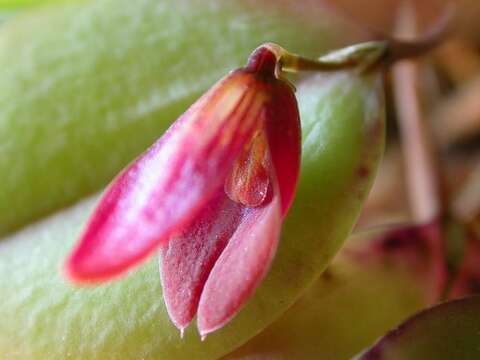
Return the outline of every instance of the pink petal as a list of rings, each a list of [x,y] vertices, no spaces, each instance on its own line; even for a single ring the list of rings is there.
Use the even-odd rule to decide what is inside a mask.
[[[170,317],[175,325],[182,331],[187,327],[196,313],[202,289],[213,266],[238,226],[245,208],[241,205],[232,201],[225,194],[221,188],[218,193],[202,211],[201,215],[183,231],[171,239],[166,246],[160,249],[160,273],[165,303]]]
[[[222,327],[237,313],[250,297],[265,275],[270,265],[277,247],[282,221],[280,199],[274,195],[264,206],[253,208],[246,208],[241,222],[224,250],[216,262],[209,276],[201,295],[197,315],[197,326],[202,337]]]
[[[168,241],[168,245],[160,250],[160,268],[164,299],[171,319],[182,333],[189,324],[196,313],[203,288],[215,263],[231,238],[235,236],[250,236],[242,233],[240,225],[245,226],[249,220],[253,222],[250,226],[254,227],[253,220],[246,219],[255,215],[245,205],[252,207],[257,207],[272,201],[272,188],[269,178],[275,179],[269,156],[266,137],[264,132],[259,132],[253,138],[237,160],[232,172],[226,181],[224,193],[223,188],[203,210],[200,216],[179,234]],[[242,296],[248,296],[241,292],[237,294],[241,300]],[[268,266],[268,262],[263,262],[263,266]]]
[[[288,84],[278,81],[274,89],[273,100],[267,110],[266,121],[266,130],[268,138],[270,154],[278,181],[281,198],[282,215],[285,216],[293,201],[300,171],[301,145],[301,132],[300,119],[296,99]]]
[[[100,202],[84,232],[77,247],[66,263],[67,274],[73,281],[88,282],[107,280],[125,271],[145,258],[152,251],[198,215],[202,208],[223,185],[232,164],[263,119],[265,103],[269,100],[269,93],[260,81],[253,75],[240,70],[230,74],[199,99],[171,128],[165,135],[121,174],[111,185]]]

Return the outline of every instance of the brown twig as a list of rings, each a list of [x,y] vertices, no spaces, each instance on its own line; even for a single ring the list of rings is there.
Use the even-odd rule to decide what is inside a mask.
[[[441,178],[436,153],[429,130],[426,125],[421,107],[418,83],[420,68],[419,63],[409,60],[396,64],[393,69],[394,93],[405,160],[407,184],[412,215],[413,219],[418,222],[428,222],[443,214],[446,204],[446,200],[442,190]],[[416,23],[414,11],[408,2],[404,2],[405,6],[401,7],[398,18],[397,29],[399,36],[409,36],[414,37],[416,33]]]
[[[442,13],[435,25],[426,34],[420,35],[416,34],[414,39],[406,40],[397,36],[390,36],[380,33],[366,25],[362,26],[362,30],[376,40],[356,44],[332,51],[316,59],[311,59],[292,53],[273,43],[264,44],[277,56],[280,71],[286,72],[313,71],[335,71],[347,69],[355,69],[362,72],[388,67],[399,61],[424,55],[441,43],[449,33],[452,26],[456,6],[450,1],[444,8]]]
[[[455,6],[451,1],[446,5],[439,19],[431,29],[427,33],[422,36],[418,37],[417,28],[417,24],[406,25],[412,29],[402,29],[398,28],[394,37],[387,38],[386,41],[390,44],[385,57],[385,63],[389,64],[395,62],[405,59],[409,59],[423,55],[439,45],[447,36],[451,31],[453,27],[453,20],[455,13]],[[400,8],[405,7],[406,2],[402,2]],[[404,16],[414,18],[413,11],[411,15]],[[414,40],[402,40],[402,38],[410,38]],[[398,26],[403,27],[400,23]]]

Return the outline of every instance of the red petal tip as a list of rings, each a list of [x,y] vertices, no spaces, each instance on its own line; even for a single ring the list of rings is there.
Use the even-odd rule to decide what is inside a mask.
[[[86,273],[80,270],[78,266],[75,265],[70,257],[63,265],[62,272],[63,276],[70,282],[75,284],[79,286],[85,286],[94,285],[101,282],[101,280],[95,278],[90,276]]]
[[[279,197],[274,195],[271,201],[263,207],[248,209],[242,221],[214,266],[204,286],[198,307],[197,318],[197,327],[200,334],[204,336],[223,327],[237,314],[250,298],[266,274],[272,261],[277,248],[281,225],[281,207]]]
[[[254,52],[250,56],[245,67],[245,69],[250,71],[274,78],[278,62],[277,57],[274,53],[268,46],[263,45],[254,50]]]

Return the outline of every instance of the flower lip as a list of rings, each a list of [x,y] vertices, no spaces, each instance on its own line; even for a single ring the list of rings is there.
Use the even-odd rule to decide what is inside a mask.
[[[244,151],[239,156],[233,165],[232,171],[225,181],[224,191],[230,199],[247,207],[256,207],[262,205],[267,199],[267,194],[268,190],[271,186],[269,170],[271,166],[268,159],[269,155],[267,140],[264,132],[257,131]]]

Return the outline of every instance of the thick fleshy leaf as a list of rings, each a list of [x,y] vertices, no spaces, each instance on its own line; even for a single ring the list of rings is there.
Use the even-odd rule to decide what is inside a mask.
[[[228,198],[222,188],[218,193],[202,211],[201,215],[183,231],[169,240],[168,244],[160,249],[160,272],[164,299],[169,315],[176,327],[183,331],[188,325],[196,314],[202,289],[213,266],[238,226],[244,211],[244,207]]]
[[[4,22],[5,22],[9,19],[13,17],[16,13],[17,12],[11,11],[0,10],[0,26],[2,26]]]
[[[476,360],[480,358],[480,296],[474,296],[469,298],[444,303],[422,312],[410,319],[378,341],[372,348],[355,358],[361,360],[421,360],[427,359],[444,360]]]
[[[276,250],[280,233],[282,219],[280,199],[273,193],[273,197],[260,207],[245,209],[240,224],[212,269],[201,295],[198,310],[198,329],[202,337],[222,327],[235,315],[251,296],[269,268]]]
[[[216,191],[222,187],[232,164],[254,132],[263,122],[265,104],[269,99],[269,94],[254,75],[241,71],[236,71],[223,79],[203,96],[168,130],[166,134],[143,155],[125,170],[110,186],[92,217],[67,264],[68,275],[74,280],[82,282],[99,281],[118,275],[140,261],[159,245],[197,216]]]
[[[27,8],[33,6],[37,6],[46,4],[54,2],[61,2],[62,0],[4,0],[0,0],[0,10],[8,9],[20,9]],[[63,0],[64,1],[64,2],[69,0]]]

